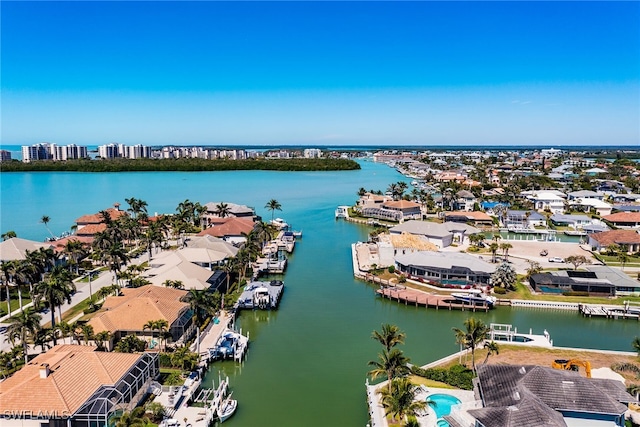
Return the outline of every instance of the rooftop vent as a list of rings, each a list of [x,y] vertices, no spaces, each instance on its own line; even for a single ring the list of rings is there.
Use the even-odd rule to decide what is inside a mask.
[[[526,374],[526,370],[524,366],[522,367],[517,371],[522,375]]]
[[[514,400],[518,401],[522,398],[521,397],[518,391],[515,391],[513,394],[513,396]]]

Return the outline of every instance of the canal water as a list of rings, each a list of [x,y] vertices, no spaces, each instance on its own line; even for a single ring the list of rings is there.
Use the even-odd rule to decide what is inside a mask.
[[[407,334],[406,344],[401,347],[414,364],[425,364],[458,350],[451,327],[461,327],[470,313],[410,307],[376,297],[374,286],[353,279],[350,251],[351,242],[367,239],[367,227],[333,219],[336,205],[352,204],[360,187],[384,191],[390,183],[406,179],[390,167],[363,161],[361,171],[300,173],[255,171],[200,173],[119,173],[115,174],[33,173],[0,175],[1,231],[14,230],[20,237],[41,240],[49,234],[39,220],[43,214],[51,217],[49,226],[56,235],[67,229],[78,216],[107,208],[117,201],[126,207],[125,198],[134,197],[148,201],[150,212],[174,212],[178,203],[186,199],[203,203],[224,201],[251,205],[267,220],[272,214],[263,207],[273,197],[282,204],[283,210],[274,212],[303,232],[284,276],[285,289],[279,310],[269,312],[242,311],[237,323],[251,338],[247,359],[241,364],[226,362],[214,364],[203,385],[208,386],[221,375],[229,375],[234,397],[239,401],[238,412],[224,425],[235,426],[364,426],[368,419],[364,388],[368,361],[376,359],[381,346],[369,337],[383,323],[396,324]],[[628,350],[633,337],[640,333],[639,322],[584,318],[572,313],[500,307],[488,313],[475,313],[486,322],[510,323],[522,330],[542,333],[546,328],[557,346]]]

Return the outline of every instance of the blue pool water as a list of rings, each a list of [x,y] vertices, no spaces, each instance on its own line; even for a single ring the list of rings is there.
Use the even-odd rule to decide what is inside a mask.
[[[437,419],[439,419],[446,415],[449,415],[451,411],[451,407],[461,403],[461,401],[455,397],[451,395],[442,393],[438,394],[434,394],[427,396],[427,401],[432,401],[433,403],[429,405],[434,411]],[[442,424],[442,426],[449,425],[448,424]],[[447,421],[441,420],[445,423]]]
[[[562,289],[552,287],[542,286],[538,286],[538,287],[542,292],[549,293],[554,293],[561,294],[565,291]]]

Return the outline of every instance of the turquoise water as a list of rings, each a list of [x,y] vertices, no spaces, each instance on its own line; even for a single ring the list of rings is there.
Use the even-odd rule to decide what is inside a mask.
[[[427,401],[431,401],[435,403],[429,405],[429,407],[433,409],[435,413],[437,419],[450,414],[452,406],[456,405],[462,402],[454,396],[448,394],[440,393],[438,394],[433,394],[426,397]]]
[[[44,173],[0,174],[0,228],[2,232],[13,229],[21,237],[42,241],[48,233],[39,220],[43,214],[51,217],[50,227],[56,235],[68,229],[77,217],[106,208],[117,201],[125,206],[124,198],[135,197],[148,201],[149,212],[174,212],[177,204],[187,198],[203,203],[222,200],[251,205],[267,219],[272,215],[263,207],[270,198],[277,198],[284,210],[275,214],[303,231],[304,237],[297,245],[284,278],[285,290],[278,310],[269,312],[243,312],[238,319],[239,326],[250,333],[251,341],[246,361],[239,365],[229,362],[216,363],[205,381],[205,386],[218,377],[218,370],[229,376],[234,395],[239,401],[238,411],[224,426],[364,426],[368,420],[364,388],[368,361],[376,359],[381,347],[369,335],[383,323],[397,324],[408,336],[402,348],[413,363],[422,365],[459,350],[450,328],[460,327],[470,313],[444,310],[436,311],[402,305],[376,297],[375,288],[352,278],[350,243],[367,238],[368,228],[334,219],[335,206],[354,203],[359,188],[385,190],[389,184],[405,178],[390,167],[364,161],[360,171],[299,173],[273,172],[137,173],[95,174],[79,173]],[[511,323],[523,331],[533,328],[535,334],[547,329],[556,345],[631,351],[630,342],[638,332],[638,322],[588,318],[570,313],[500,307],[487,313],[475,313],[486,323]]]

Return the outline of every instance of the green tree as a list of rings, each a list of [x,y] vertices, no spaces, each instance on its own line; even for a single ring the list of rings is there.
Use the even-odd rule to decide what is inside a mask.
[[[527,280],[530,279],[532,275],[540,273],[542,271],[542,267],[540,263],[536,261],[529,259],[526,261],[530,264],[526,271],[526,276]]]
[[[55,239],[55,236],[50,229],[49,230],[48,224],[50,221],[50,217],[46,215],[43,215],[41,218],[40,222],[44,224],[46,228],[53,238]]]
[[[145,350],[146,346],[146,341],[139,339],[134,335],[128,335],[117,343],[114,349],[117,352],[126,353],[130,353],[141,352]]]
[[[515,285],[517,276],[515,270],[511,265],[506,262],[504,262],[498,266],[494,272],[491,277],[491,284],[495,286],[499,286],[505,289],[510,290],[515,290]]]
[[[280,203],[275,199],[270,199],[265,206],[267,210],[271,211],[272,217],[272,223],[274,219],[274,212],[277,210],[281,211],[282,207]]]
[[[407,364],[409,363],[410,359],[405,356],[401,350],[397,349],[393,349],[389,351],[385,350],[378,354],[379,359],[376,361],[370,361],[368,364],[374,368],[369,373],[369,374],[373,380],[383,375],[387,377],[389,393],[390,391],[391,393],[392,381],[395,377],[406,375],[409,371]]]
[[[390,351],[394,347],[399,344],[404,344],[406,334],[400,331],[400,329],[395,325],[386,324],[382,324],[381,332],[374,330],[371,337],[383,345],[383,346],[386,351]]]
[[[224,218],[230,215],[231,211],[231,210],[227,203],[221,202],[217,205],[216,204],[215,212],[220,218]]]
[[[591,262],[583,255],[572,255],[565,258],[565,262],[572,264],[574,266],[574,270],[577,270],[578,267],[583,264],[587,264]]]
[[[2,240],[5,241],[9,239],[17,237],[16,231],[10,230],[1,235]]]
[[[489,248],[492,254],[492,263],[496,263],[496,255],[499,248],[499,245],[495,242],[494,242],[489,245]]]
[[[427,402],[423,400],[416,400],[418,387],[410,382],[408,378],[404,377],[402,378],[394,378],[390,383],[391,387],[380,390],[381,402],[387,416],[391,415],[392,419],[400,421],[405,419],[406,416],[414,416],[419,415],[427,408]]]
[[[508,255],[509,249],[513,248],[513,247],[510,243],[506,242],[500,244],[500,248],[503,252],[505,258],[505,262],[508,262]]]
[[[489,331],[489,327],[480,320],[472,317],[464,321],[465,329],[453,328],[456,338],[456,342],[462,345],[463,347],[471,350],[473,371],[476,372],[475,357],[475,349],[487,338]]]
[[[120,415],[113,418],[114,427],[143,427],[147,426],[150,422],[149,418],[145,414],[145,407],[137,407],[129,412],[125,412]]]
[[[498,355],[499,353],[499,348],[498,344],[493,341],[491,341],[485,343],[484,347],[487,351],[486,357],[485,358],[482,364],[486,364],[489,358],[492,354],[494,354]]]
[[[45,279],[37,284],[34,289],[35,294],[35,302],[37,306],[42,301],[46,301],[51,313],[51,327],[55,329],[55,309],[61,307],[64,302],[71,303],[71,297],[76,290],[76,285],[72,282],[70,274],[64,267],[57,265],[50,272],[46,274]],[[52,339],[55,346],[57,344],[55,334]],[[60,314],[60,319],[63,317]]]
[[[634,349],[638,354],[639,357],[640,355],[640,336],[636,336],[632,342],[632,346]]]
[[[40,324],[41,316],[35,312],[30,307],[12,318],[12,322],[8,325],[6,333],[8,339],[15,348],[17,342],[19,341],[22,347],[26,364],[28,361],[28,346],[29,340],[34,338],[36,334],[41,328]]]
[[[171,362],[173,366],[178,367],[184,370],[192,370],[196,366],[198,359],[198,355],[194,352],[190,352],[188,347],[184,346],[176,349],[176,351],[172,353],[171,358]]]
[[[205,291],[201,291],[194,289],[190,289],[186,297],[186,299],[190,306],[190,308],[193,314],[196,325],[200,326],[203,322],[207,315],[211,315],[213,311],[210,294]]]
[[[112,336],[110,332],[105,330],[99,332],[93,336],[93,338],[97,348],[97,351],[107,351],[107,348],[106,343],[107,343],[111,340]]]

